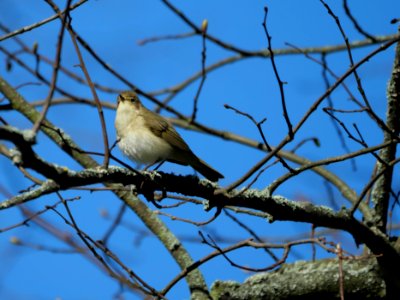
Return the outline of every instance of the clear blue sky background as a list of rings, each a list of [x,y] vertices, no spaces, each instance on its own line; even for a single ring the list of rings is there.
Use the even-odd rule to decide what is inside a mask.
[[[98,0],[89,2],[72,13],[74,27],[109,64],[144,91],[150,92],[177,84],[201,69],[201,39],[197,37],[182,40],[166,41],[139,46],[138,41],[148,37],[188,32],[189,28],[159,1]],[[209,33],[227,42],[248,50],[266,49],[267,43],[262,25],[265,4],[269,7],[268,25],[274,49],[286,48],[285,41],[300,47],[342,44],[343,40],[333,20],[319,1],[211,1],[172,1],[175,5],[198,25],[206,18],[209,23]],[[57,254],[14,246],[9,243],[10,237],[16,236],[27,243],[65,249],[67,247],[33,225],[0,234],[0,252],[3,259],[0,268],[0,299],[111,299],[118,291],[118,285],[77,254]],[[200,97],[198,121],[221,130],[227,130],[260,141],[256,128],[246,119],[224,109],[223,104],[227,103],[252,115],[258,120],[268,118],[263,127],[270,145],[276,145],[286,135],[286,126],[283,120],[278,87],[269,60],[250,58],[209,73]],[[134,242],[138,234],[121,227],[110,240],[110,247],[139,275],[157,288],[163,288],[180,270],[155,238],[145,236],[139,244]],[[278,56],[276,61],[282,80],[286,82],[285,90],[289,114],[295,125],[308,108],[325,90],[319,67],[303,56]],[[265,154],[258,151],[198,133],[179,130],[197,154],[225,175],[220,185],[226,185],[237,179]],[[87,150],[102,151],[102,140],[97,111],[93,108],[78,106],[54,106],[49,113],[49,119],[62,128]],[[100,216],[100,211],[106,210],[113,217],[121,204],[111,193],[91,193],[70,191],[62,194],[67,198],[80,195],[82,199],[70,205],[80,227],[96,239],[100,239],[111,223]],[[296,142],[309,137],[318,137],[321,144],[320,149],[309,143],[301,148],[298,154],[313,160],[345,153],[326,114],[319,109],[299,133]],[[394,34],[398,29],[389,22],[400,14],[400,1],[349,1],[352,11],[367,32],[380,35]],[[382,118],[385,113],[385,91],[393,60],[393,48],[375,57],[360,70],[365,90],[373,107]],[[22,1],[0,0],[0,20],[13,30],[34,23],[54,14],[44,1]],[[276,192],[294,200],[305,200],[328,205],[326,190],[322,179],[309,172],[286,183]],[[266,220],[240,217],[269,241],[278,241],[293,234],[309,230],[311,225],[276,222],[270,225]],[[358,193],[370,178],[374,159],[368,156],[357,160],[357,171],[353,171],[349,162],[327,167],[347,181]],[[60,24],[58,20],[20,36],[29,46],[38,43],[40,52],[53,59]],[[223,258],[217,258],[201,268],[209,284],[218,279],[243,281],[250,274],[231,267]],[[0,156],[0,184],[13,195],[30,185],[7,160]],[[379,144],[382,137],[378,128],[364,115],[349,114],[340,118],[349,126],[356,122],[369,145]],[[222,215],[218,220],[201,230],[237,240],[250,236]],[[76,169],[81,168],[64,155],[60,156],[56,147],[42,135],[36,148],[41,155],[50,161]],[[128,88],[109,74],[83,51],[89,72],[94,81],[122,89]],[[271,261],[261,251],[241,250],[231,255],[238,263],[256,267],[267,266]],[[171,105],[187,115],[191,113],[193,99],[198,86],[196,82],[176,97]],[[15,65],[12,72],[5,72],[5,57],[0,53],[0,73],[14,86],[34,80]],[[363,39],[345,16],[340,1],[328,1],[329,5],[339,17],[350,41]],[[196,220],[205,220],[212,215],[197,205],[174,210],[170,213]],[[192,236],[196,238],[199,228],[161,217],[178,237]],[[80,73],[75,66],[79,62],[71,45],[70,38],[66,34],[62,60],[63,65]],[[328,63],[340,76],[349,66],[348,56],[343,52],[328,56]],[[44,86],[28,86],[19,90],[30,101],[44,99],[49,89]],[[207,42],[207,65],[234,54]],[[84,97],[92,97],[89,88],[61,76],[62,87]],[[17,209],[0,211],[0,229],[23,220]],[[279,166],[264,173],[254,187],[263,188],[284,172]],[[345,109],[356,109],[341,88],[333,94],[334,106]],[[212,251],[209,247],[190,242],[184,244],[196,260]],[[3,117],[15,126],[26,128],[32,126],[22,117],[13,113],[4,113]],[[188,299],[188,291],[183,281],[167,295],[172,299]],[[57,201],[54,195],[29,203],[29,208],[35,211]],[[73,233],[53,212],[47,212],[44,217],[63,230]],[[191,168],[165,164],[161,170],[183,174],[192,174]],[[106,110],[106,118],[110,140],[114,141],[114,111]],[[124,222],[143,229],[139,219],[129,211],[124,217]],[[291,259],[310,259],[310,247],[302,247]],[[378,46],[372,46],[353,52],[356,62]],[[115,101],[116,95],[99,92],[100,98],[106,101]],[[0,42],[6,49],[18,49],[12,41]],[[344,240],[344,246],[355,251],[352,240]],[[355,82],[351,79],[346,82],[357,96]],[[334,190],[338,206],[347,205]],[[351,150],[360,149],[359,145],[347,140]],[[137,299],[130,293],[124,293],[127,299]],[[50,69],[42,64],[42,71],[50,73]],[[342,240],[340,236],[333,236],[332,241]],[[151,108],[152,104],[144,99],[144,103]],[[63,1],[56,1],[63,8]],[[319,250],[322,257],[327,255]],[[117,149],[115,153],[122,158]]]

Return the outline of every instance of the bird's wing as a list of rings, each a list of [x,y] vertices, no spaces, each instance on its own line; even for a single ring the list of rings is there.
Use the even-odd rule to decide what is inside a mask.
[[[149,116],[150,120],[147,117],[145,120],[146,124],[151,131],[157,136],[167,141],[173,147],[183,151],[187,151],[191,152],[189,147],[179,134],[174,128],[167,120],[162,117],[157,115],[150,111],[152,114]]]

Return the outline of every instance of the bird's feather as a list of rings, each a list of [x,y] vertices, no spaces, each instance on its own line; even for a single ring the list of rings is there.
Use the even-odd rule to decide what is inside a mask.
[[[163,139],[169,143],[173,147],[181,151],[192,152],[189,147],[186,143],[169,122],[165,119],[157,115],[153,112],[148,110],[150,114],[146,114],[145,122],[149,129],[157,136]]]

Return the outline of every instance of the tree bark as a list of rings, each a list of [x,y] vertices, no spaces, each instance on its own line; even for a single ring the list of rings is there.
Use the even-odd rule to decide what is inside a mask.
[[[253,299],[281,300],[286,299],[340,299],[339,267],[339,263],[338,259],[327,259],[311,262],[299,261],[293,264],[287,264],[278,270],[271,272],[257,274],[248,278],[243,284],[233,281],[215,281],[211,288],[211,294],[214,299],[246,300]],[[386,299],[386,286],[375,258],[358,258],[342,260],[343,274],[343,289],[346,300],[363,299]]]

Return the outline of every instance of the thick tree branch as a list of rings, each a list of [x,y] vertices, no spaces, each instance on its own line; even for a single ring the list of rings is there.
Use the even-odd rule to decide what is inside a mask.
[[[393,170],[393,166],[389,167],[386,166],[389,162],[395,159],[396,155],[397,144],[393,144],[380,151],[380,157],[383,162],[377,161],[376,173],[384,172],[384,174],[377,180],[372,192],[372,197],[375,207],[375,224],[384,232],[386,232],[387,217],[392,184]],[[395,58],[391,78],[388,85],[387,96],[386,126],[391,130],[391,133],[384,131],[384,141],[392,141],[394,136],[398,136],[400,132],[400,50],[400,43],[398,43],[395,49]]]
[[[274,272],[258,274],[248,278],[245,282],[241,284],[237,282],[229,281],[218,281],[214,282],[211,288],[211,292],[214,299],[230,299],[234,300],[243,299],[290,299],[294,298],[299,299],[339,299],[339,264],[338,259],[329,259],[312,262],[308,262],[300,261],[293,264],[289,264],[285,265],[280,269]],[[344,287],[345,299],[386,299],[385,283],[382,279],[380,270],[375,258],[361,258],[351,259],[343,260]]]
[[[218,186],[206,180],[201,180],[193,176],[177,176],[170,174],[144,172],[140,174],[120,167],[111,167],[107,170],[96,168],[76,172],[66,168],[46,163],[34,154],[29,141],[23,142],[25,136],[9,126],[2,126],[0,130],[0,138],[14,142],[26,150],[21,152],[21,162],[50,179],[54,180],[63,190],[78,186],[110,182],[134,185],[137,193],[145,195],[148,199],[152,199],[155,191],[180,193],[189,196],[194,196],[209,200],[207,209],[214,207],[221,208],[227,206],[233,206],[249,208],[267,213],[273,217],[270,221],[281,220],[310,223],[320,227],[325,227],[344,230],[350,233],[358,243],[364,243],[377,255],[382,255],[385,261],[400,267],[400,255],[385,236],[374,226],[369,227],[353,218],[352,214],[345,210],[336,212],[329,208],[305,202],[297,202],[291,201],[281,196],[271,196],[268,189],[263,191],[253,190],[224,192],[226,193],[217,192]],[[123,195],[129,205],[134,205],[139,200],[133,201],[131,197],[138,199],[129,192],[116,190],[116,194]],[[108,184],[108,186],[114,187],[118,186]],[[150,222],[153,227],[155,222]],[[47,191],[41,191],[42,195]],[[28,157],[24,157],[26,152]],[[49,193],[54,191],[49,189]]]

